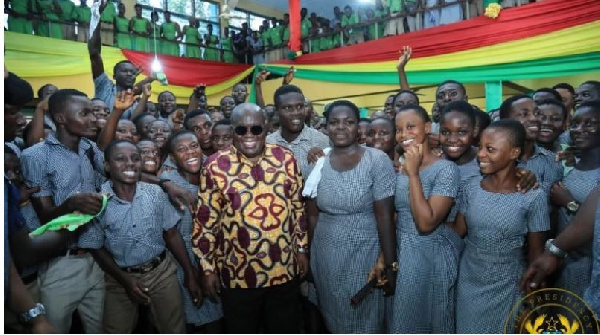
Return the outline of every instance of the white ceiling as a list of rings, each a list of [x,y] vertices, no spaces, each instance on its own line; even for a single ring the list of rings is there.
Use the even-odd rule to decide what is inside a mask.
[[[356,9],[359,5],[374,4],[375,0],[301,0],[301,7],[307,7],[309,15],[313,12],[317,13],[318,16],[329,18],[333,17],[333,8],[338,5],[343,10],[344,5],[349,5]],[[247,0],[253,2],[284,12],[288,12],[288,0]]]

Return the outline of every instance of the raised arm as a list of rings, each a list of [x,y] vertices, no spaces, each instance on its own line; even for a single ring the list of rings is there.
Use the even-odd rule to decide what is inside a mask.
[[[101,55],[101,42],[100,23],[94,30],[91,40],[90,38],[87,43],[89,55],[91,63],[93,80],[95,79],[104,73],[104,66],[103,61]]]
[[[262,89],[262,84],[270,74],[270,72],[267,72],[266,69],[262,69],[260,73],[257,76],[255,80],[255,88],[257,105],[261,106],[259,107],[263,107],[266,105],[264,99]]]
[[[98,148],[103,152],[110,142],[114,139],[118,123],[124,111],[130,107],[133,103],[135,97],[131,91],[123,91],[118,93],[117,94],[114,109],[108,118],[105,126],[102,130],[98,138],[97,143]]]
[[[405,71],[405,66],[409,61],[411,57],[412,53],[412,48],[409,46],[404,46],[400,53],[400,57],[398,61],[397,69],[399,78],[399,83],[402,90],[410,90],[410,85],[409,85]]]

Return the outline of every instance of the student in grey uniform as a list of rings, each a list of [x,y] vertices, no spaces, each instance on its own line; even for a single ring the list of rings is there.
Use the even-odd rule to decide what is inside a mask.
[[[386,294],[392,294],[397,270],[395,232],[392,215],[395,173],[392,163],[382,151],[358,145],[358,124],[360,112],[356,106],[348,101],[335,101],[326,110],[328,132],[333,146],[332,150],[325,158],[315,200],[309,202],[309,224],[314,234],[311,249],[311,267],[317,292],[318,302],[328,328],[333,333],[384,333],[384,293],[378,290],[369,295],[361,304],[355,307],[350,305],[350,300],[367,282],[369,272],[375,267],[381,254],[382,269],[378,269],[389,280],[383,288]]]
[[[394,120],[390,119],[386,117],[387,118],[375,118],[370,121],[370,127],[368,135],[369,140],[367,146],[383,151],[392,161],[394,160],[395,148],[396,144],[395,137],[395,127]]]
[[[547,194],[549,194],[551,186],[562,178],[563,173],[563,169],[561,164],[555,161],[555,154],[543,148],[539,147],[536,143],[540,129],[539,110],[534,100],[530,97],[526,95],[515,95],[505,100],[500,107],[500,119],[513,119],[519,121],[524,127],[527,135],[525,145],[518,165],[534,172],[541,187]]]
[[[537,105],[539,109],[540,129],[537,140],[538,145],[549,151],[556,153],[563,149],[559,139],[566,129],[569,119],[568,110],[562,102],[558,100],[551,99],[537,102]]]
[[[202,301],[202,295],[197,281],[198,271],[192,265],[186,251],[184,242],[176,226],[181,218],[159,186],[140,182],[142,161],[138,148],[129,141],[113,141],[105,150],[104,168],[110,175],[110,180],[102,185],[102,192],[109,197],[105,211],[87,227],[86,231],[80,236],[79,247],[90,249],[93,256],[105,272],[106,286],[103,323],[104,331],[108,333],[131,333],[137,321],[140,304],[150,305],[159,333],[185,333],[185,325],[182,298],[176,275],[177,267],[171,256],[173,255],[185,270],[185,282],[195,304],[199,305]],[[166,247],[172,253],[166,253]]]
[[[421,106],[409,105],[400,109],[396,116],[396,141],[404,148],[404,163],[396,181],[395,202],[398,219],[397,226],[398,261],[401,267],[397,277],[396,293],[388,302],[386,311],[390,333],[454,333],[454,315],[455,293],[459,254],[452,240],[457,236],[448,225],[443,224],[458,193],[460,181],[460,173],[455,163],[437,157],[431,150],[428,140],[428,134],[431,129],[431,121],[426,111]]]
[[[203,153],[199,142],[196,136],[193,132],[186,130],[181,130],[170,136],[167,145],[170,156],[177,166],[177,170],[165,172],[160,176],[161,180],[170,180],[176,185],[181,187],[195,194],[198,194],[198,185],[201,171],[203,164]],[[224,316],[220,302],[214,302],[208,299],[204,300],[203,304],[199,308],[193,303],[193,299],[187,291],[184,284],[184,269],[178,265],[177,276],[182,292],[186,323],[188,326],[188,333],[192,333],[195,327],[206,325],[205,329],[207,333],[222,333],[220,320]],[[193,218],[189,208],[186,208],[181,217],[181,221],[176,225],[183,239],[188,255],[194,268],[198,268],[198,263],[192,249],[191,241],[193,225]]]
[[[545,252],[532,263],[527,270],[522,278],[520,287],[522,291],[528,291],[535,290],[544,286],[546,277],[555,272],[559,269],[562,261],[569,253],[592,242],[593,244],[593,269],[591,275],[591,283],[584,293],[583,297],[595,312],[596,316],[600,315],[600,185],[599,183],[582,204],[574,219],[556,239],[548,240],[545,245]]]
[[[458,230],[466,234],[464,251],[461,256],[457,289],[456,316],[456,333],[502,333],[507,315],[520,298],[519,280],[526,267],[525,255],[532,262],[542,253],[545,240],[545,232],[550,229],[547,197],[542,189],[522,193],[517,190],[518,179],[515,172],[518,158],[522,154],[526,139],[525,128],[517,120],[501,120],[491,124],[482,135],[478,156],[483,177],[473,178],[464,188],[459,201],[460,209],[455,223]],[[526,240],[527,250],[523,251]]]
[[[41,223],[46,223],[59,216],[76,211],[81,213],[94,215],[98,213],[101,207],[101,198],[96,188],[102,178],[104,156],[96,144],[86,138],[96,136],[95,118],[90,100],[81,92],[74,90],[59,90],[49,97],[49,112],[56,126],[56,133],[48,135],[43,141],[23,151],[21,161],[24,180],[27,186],[40,186],[40,191],[32,195],[31,201]],[[98,265],[86,250],[79,248],[75,245],[69,245],[67,252],[43,265],[39,273],[41,302],[45,305],[48,319],[57,332],[66,333],[70,330],[72,313],[77,309],[87,333],[100,333],[104,296],[104,284],[103,273]],[[114,136],[114,128],[110,138]]]
[[[551,190],[551,199],[553,204],[559,207],[558,232],[562,232],[573,219],[578,210],[580,205],[588,196],[591,191],[600,181],[600,101],[585,102],[578,106],[571,122],[570,129],[571,136],[576,150],[581,153],[580,159],[572,170],[563,178],[562,182],[555,184]],[[590,276],[592,269],[592,244],[587,244],[570,252],[565,261],[565,266],[561,269],[559,279],[556,286],[566,289],[581,297],[590,283]]]
[[[289,149],[292,151],[300,167],[304,181],[308,177],[314,166],[315,165],[308,162],[308,154],[311,148],[319,148],[322,150],[329,146],[329,138],[317,130],[305,125],[305,98],[301,90],[297,87],[293,85],[285,85],[278,88],[274,94],[274,99],[276,114],[279,115],[280,129],[273,133],[268,135],[266,139],[267,143],[280,145]]]

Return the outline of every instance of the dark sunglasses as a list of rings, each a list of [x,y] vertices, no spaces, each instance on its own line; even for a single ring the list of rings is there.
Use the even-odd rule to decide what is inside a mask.
[[[255,125],[250,127],[238,126],[234,128],[235,133],[240,136],[243,136],[247,134],[249,128],[251,134],[256,136],[262,134],[264,130],[264,127],[259,125]]]

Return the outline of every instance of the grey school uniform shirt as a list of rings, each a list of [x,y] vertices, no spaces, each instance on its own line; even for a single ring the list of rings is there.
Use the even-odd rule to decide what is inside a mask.
[[[266,143],[279,145],[289,149],[292,151],[300,167],[303,178],[306,181],[315,164],[310,164],[307,159],[309,150],[316,147],[324,149],[330,146],[330,142],[327,136],[315,129],[305,125],[303,129],[296,139],[291,142],[287,142],[281,135],[281,129],[267,136]]]

